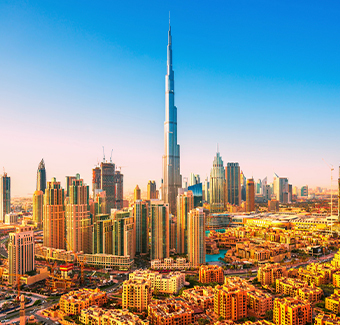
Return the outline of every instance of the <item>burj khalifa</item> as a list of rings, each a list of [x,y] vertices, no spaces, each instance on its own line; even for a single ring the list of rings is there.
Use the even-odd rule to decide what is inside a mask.
[[[162,197],[165,203],[169,203],[169,212],[176,215],[176,198],[178,193],[178,189],[181,187],[180,162],[180,147],[177,142],[177,109],[174,100],[174,72],[172,68],[172,41],[170,21],[169,19],[168,43],[167,50],[167,73],[165,77],[165,111],[164,134],[164,144],[163,167],[163,174]]]

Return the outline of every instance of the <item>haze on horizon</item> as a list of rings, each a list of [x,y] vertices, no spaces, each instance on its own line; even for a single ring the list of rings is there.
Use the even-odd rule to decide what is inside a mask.
[[[334,165],[334,180],[338,177],[340,129],[340,67],[339,60],[340,4],[335,1],[287,1],[278,4],[268,1],[209,1],[204,2],[158,1],[93,2],[89,1],[19,1],[13,0],[0,3],[0,63],[1,76],[0,81],[0,167],[4,167],[11,179],[12,196],[25,196],[34,192],[36,184],[36,171],[41,158],[45,160],[48,180],[54,176],[65,185],[65,176],[79,173],[90,186],[92,168],[102,160],[102,145],[108,161],[113,148],[112,161],[123,168],[125,193],[131,191],[137,183],[144,192],[149,179],[155,180],[159,188],[162,171],[164,107],[168,13],[170,9],[173,41],[173,66],[175,74],[176,105],[178,109],[178,139],[181,149],[181,175],[186,178],[192,172],[200,175],[202,180],[209,175],[218,142],[225,166],[229,162],[238,162],[247,177],[272,180],[273,172],[288,179],[293,186],[330,187],[330,171],[321,158]]]

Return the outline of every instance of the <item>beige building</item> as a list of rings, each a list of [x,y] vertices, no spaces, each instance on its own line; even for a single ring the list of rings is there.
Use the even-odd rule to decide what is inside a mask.
[[[12,224],[17,224],[18,222],[18,214],[14,213],[9,213],[5,215],[5,224],[9,225]]]
[[[248,315],[252,314],[256,317],[262,317],[266,316],[266,312],[272,310],[273,308],[273,297],[271,294],[264,292],[260,290],[256,290],[252,291],[248,291],[247,295]]]
[[[199,269],[199,282],[204,283],[211,283],[216,282],[220,284],[224,284],[224,272],[222,267],[215,265],[201,265]]]
[[[273,264],[268,264],[261,266],[258,270],[257,278],[260,283],[261,281],[261,285],[268,285],[275,284],[276,280],[282,277],[286,277],[287,276],[287,272],[286,267],[282,266],[281,265],[277,263]]]
[[[188,301],[189,303],[193,303],[197,306],[203,310],[211,309],[214,308],[214,288],[210,286],[204,287],[195,286],[194,288],[184,290],[182,294],[182,297]]]
[[[171,257],[167,258],[163,258],[165,259],[161,260],[158,259],[151,261],[151,268],[157,270],[165,269],[166,270],[186,270],[191,268],[191,266],[189,262],[187,262],[186,258],[183,258],[179,257],[175,260]]]
[[[40,229],[42,228],[43,216],[43,211],[44,195],[43,191],[35,191],[33,195],[33,220],[37,228]]]
[[[134,190],[134,202],[138,200],[141,200],[141,191],[138,185],[137,184]]]
[[[23,275],[27,272],[34,270],[35,266],[34,253],[34,238],[33,227],[23,224],[16,227],[14,233],[9,234],[8,254],[9,276],[9,284],[14,284],[17,278],[15,274]]]
[[[336,325],[340,324],[340,318],[333,314],[326,314],[320,313],[316,315],[315,320],[315,325]]]
[[[147,310],[147,306],[150,304],[152,293],[151,284],[150,280],[146,279],[134,278],[136,279],[131,279],[124,281],[123,285],[122,304],[123,309],[132,308],[136,308],[140,312]]]

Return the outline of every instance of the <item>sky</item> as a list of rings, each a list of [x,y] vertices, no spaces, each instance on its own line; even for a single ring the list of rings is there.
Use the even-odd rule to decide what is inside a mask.
[[[178,140],[181,147],[181,174],[186,178],[192,172],[200,175],[202,180],[209,175],[218,144],[225,165],[229,162],[238,162],[247,177],[272,179],[273,172],[288,179],[293,186],[330,187],[330,169],[322,159],[335,166],[334,178],[338,178],[340,130],[340,38],[340,3],[336,1],[213,0],[209,1],[118,1],[54,0],[31,1],[1,0],[0,8],[0,164],[11,178],[13,196],[24,196],[33,194],[36,184],[36,171],[41,158],[45,160],[48,179],[55,177],[65,185],[65,176],[79,173],[86,183],[91,184],[91,171],[103,158],[103,145],[107,161],[111,159],[124,173],[124,188],[125,194],[137,185],[144,191],[150,178],[160,184],[164,141],[163,134],[168,17],[170,10],[173,41],[173,66],[175,73],[175,102],[178,109]]]

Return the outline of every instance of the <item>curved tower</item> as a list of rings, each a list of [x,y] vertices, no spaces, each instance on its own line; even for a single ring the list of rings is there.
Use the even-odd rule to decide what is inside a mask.
[[[167,50],[167,73],[165,79],[165,111],[164,134],[164,150],[163,161],[163,178],[162,197],[165,203],[169,203],[169,209],[171,214],[176,214],[176,198],[178,193],[178,189],[181,187],[180,162],[180,147],[177,142],[177,109],[174,103],[174,72],[172,68],[172,41],[170,21],[169,19],[168,43]]]
[[[40,163],[39,164],[37,172],[37,180],[36,189],[37,191],[41,191],[44,193],[45,193],[46,187],[46,172],[44,160],[42,159]]]

